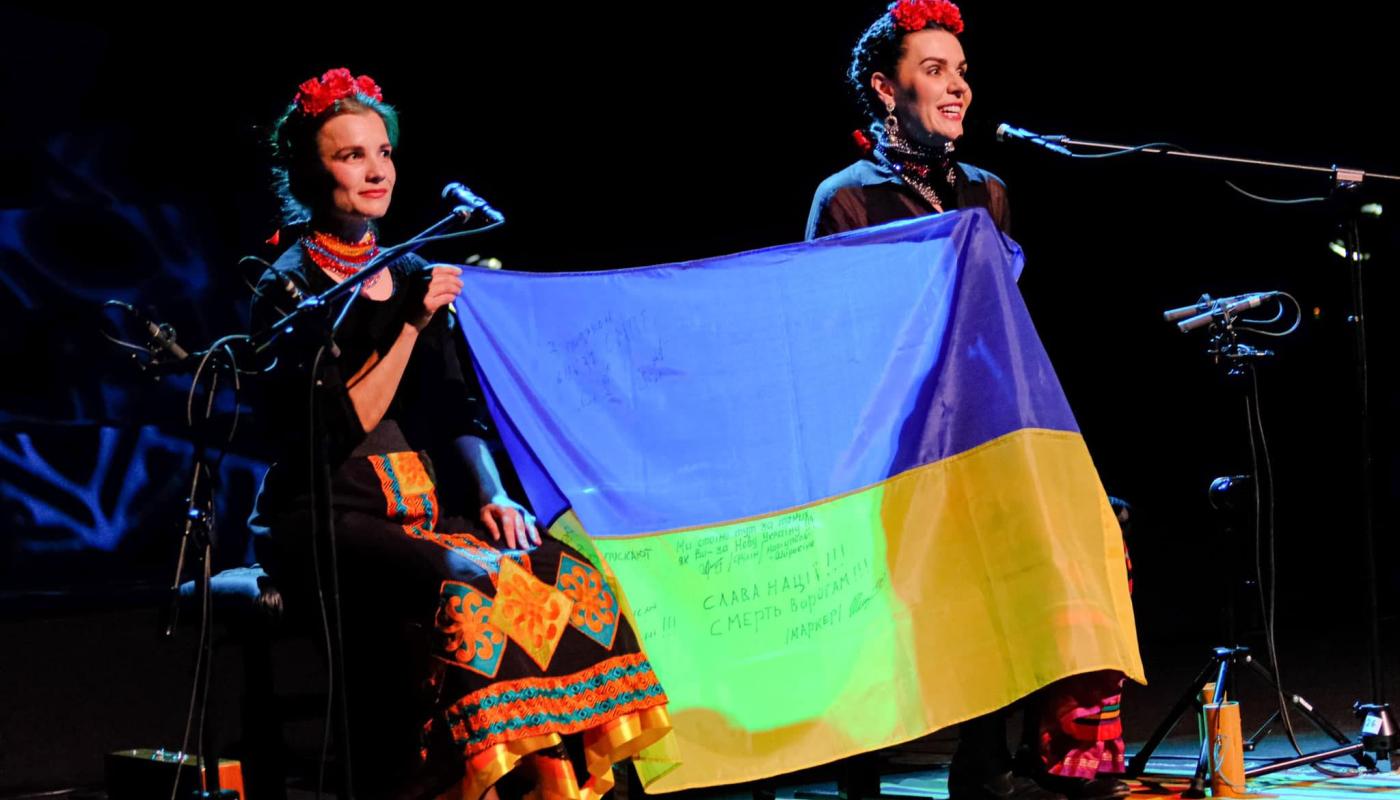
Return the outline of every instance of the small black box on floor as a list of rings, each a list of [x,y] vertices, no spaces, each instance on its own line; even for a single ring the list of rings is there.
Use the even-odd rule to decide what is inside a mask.
[[[174,787],[176,800],[188,800],[195,797],[212,798],[211,794],[202,792],[200,760],[189,754],[178,754],[170,751],[146,749],[131,749],[108,753],[105,759],[105,785],[109,800],[165,800],[169,798],[178,772],[178,786]],[[240,762],[233,760],[219,759],[219,782],[221,789],[218,800],[241,800],[243,790]]]

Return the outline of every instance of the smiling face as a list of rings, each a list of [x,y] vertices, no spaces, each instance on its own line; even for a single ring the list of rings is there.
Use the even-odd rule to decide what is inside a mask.
[[[396,173],[392,158],[393,150],[383,119],[375,112],[339,114],[326,121],[317,133],[317,147],[322,165],[331,178],[331,195],[324,210],[340,217],[361,220],[379,219],[385,215],[391,202]]]
[[[872,75],[870,83],[888,107],[892,105],[901,130],[906,136],[927,145],[939,145],[941,140],[955,140],[963,136],[963,121],[972,96],[971,88],[966,81],[967,63],[961,44],[956,36],[943,29],[929,28],[904,35],[904,52],[891,76],[879,71]]]

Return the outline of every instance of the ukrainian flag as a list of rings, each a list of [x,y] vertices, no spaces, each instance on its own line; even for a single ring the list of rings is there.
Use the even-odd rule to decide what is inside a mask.
[[[555,536],[572,543],[616,577],[670,703],[679,754],[658,751],[642,771],[653,791],[677,790],[767,777],[907,740],[997,709],[1061,677],[1109,668],[1143,681],[1118,529],[1088,451],[1015,284],[1023,254],[979,208],[726,257],[626,270],[564,274],[467,271],[457,310],[494,415],[536,512]]]

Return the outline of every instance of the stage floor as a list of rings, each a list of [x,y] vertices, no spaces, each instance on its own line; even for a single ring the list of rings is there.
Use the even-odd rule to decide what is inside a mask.
[[[1248,796],[1284,800],[1376,800],[1378,796],[1400,795],[1400,772],[1382,772],[1337,778],[1326,776],[1307,766],[1255,778],[1247,783]],[[915,752],[893,758],[905,760],[906,769],[918,762],[927,762],[927,767],[891,775],[882,780],[881,793],[889,797],[947,798],[946,754],[934,751],[952,748],[952,737],[937,737]],[[1177,736],[1166,741],[1148,766],[1152,775],[1130,782],[1133,798],[1178,798],[1194,766],[1196,742],[1193,737]],[[773,787],[775,800],[796,800],[813,795],[835,796],[835,782],[789,783],[778,782]],[[728,787],[718,791],[699,790],[653,797],[692,800],[753,800],[751,787]],[[104,792],[90,790],[0,796],[0,800],[107,800]],[[1292,750],[1281,735],[1263,743],[1258,754],[1246,758],[1247,768],[1269,759],[1292,755]],[[1299,743],[1307,752],[1333,747],[1331,740],[1317,733],[1301,732]],[[314,800],[316,793],[299,784],[288,787],[287,800]],[[1354,771],[1354,761],[1328,761],[1327,766],[1338,771]],[[1138,746],[1130,743],[1129,752],[1135,752]]]

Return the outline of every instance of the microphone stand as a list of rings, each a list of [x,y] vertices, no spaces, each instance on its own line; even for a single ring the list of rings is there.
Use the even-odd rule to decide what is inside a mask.
[[[1253,752],[1284,714],[1282,691],[1275,673],[1254,658],[1249,647],[1236,644],[1213,648],[1210,659],[1183,692],[1140,749],[1128,760],[1125,777],[1141,778],[1153,753],[1189,711],[1204,712],[1203,704],[1231,701],[1237,695],[1237,675],[1248,668],[1280,699],[1280,705],[1242,745],[1244,752]],[[1240,341],[1227,303],[1214,314],[1207,352],[1213,363],[1224,371],[1227,380],[1240,386],[1246,410],[1259,408],[1258,383],[1254,376],[1259,364],[1275,354],[1271,351],[1257,348]],[[1366,750],[1387,756],[1389,744],[1367,739],[1354,743],[1302,696],[1294,692],[1287,697],[1290,705],[1336,743],[1336,747],[1292,758],[1278,759],[1243,770],[1246,780],[1290,768],[1317,763],[1343,756],[1351,756],[1362,769],[1375,771],[1376,761]],[[1204,798],[1214,759],[1212,737],[1203,735],[1194,770],[1182,798]],[[1231,586],[1224,611],[1230,640],[1235,641],[1235,586]],[[1264,465],[1251,474],[1257,498],[1261,498],[1261,468],[1269,475],[1273,467]],[[1259,504],[1272,518],[1274,506],[1271,474],[1267,499]],[[1388,711],[1376,710],[1373,716],[1369,707],[1365,715],[1369,726],[1372,716],[1388,721]],[[1262,435],[1251,418],[1248,432],[1252,450],[1254,437]],[[1255,525],[1263,525],[1261,511],[1256,516]],[[1223,508],[1221,516],[1228,528],[1228,516]],[[1267,614],[1269,610],[1261,605],[1260,614]]]
[[[1103,154],[1137,152],[1216,163],[1266,168],[1273,171],[1330,175],[1332,183],[1330,199],[1341,212],[1343,255],[1348,264],[1351,295],[1349,320],[1352,324],[1358,406],[1359,468],[1362,539],[1365,566],[1371,695],[1372,705],[1388,714],[1389,708],[1385,701],[1385,676],[1381,650],[1375,534],[1374,478],[1369,401],[1369,359],[1366,328],[1364,259],[1359,234],[1362,205],[1358,198],[1361,187],[1368,178],[1385,183],[1400,183],[1400,176],[1335,166],[1312,165],[1193,152],[1165,146],[1137,147],[1078,139],[1063,135],[1037,135],[1004,124],[1012,135],[1056,152],[1072,147],[1100,150]],[[1071,152],[1070,157],[1087,157]],[[1381,752],[1378,757],[1385,758],[1389,753]]]
[[[1332,199],[1338,200],[1343,210],[1342,228],[1343,254],[1350,267],[1351,315],[1359,408],[1360,466],[1362,526],[1366,575],[1366,590],[1369,603],[1368,623],[1370,644],[1372,703],[1385,706],[1385,684],[1380,641],[1378,584],[1374,522],[1374,471],[1369,403],[1369,359],[1366,328],[1364,259],[1360,244],[1359,229],[1361,205],[1357,197],[1362,178],[1351,181],[1336,181]]]
[[[197,565],[192,596],[200,602],[201,630],[193,682],[199,709],[199,723],[195,738],[195,759],[183,751],[174,754],[177,771],[192,761],[199,777],[194,796],[203,800],[236,800],[237,792],[222,788],[214,726],[207,718],[207,700],[213,670],[212,589],[211,582],[214,553],[217,542],[216,525],[215,471],[222,456],[213,454],[215,433],[211,428],[219,385],[220,369],[236,370],[236,365],[217,345],[196,358],[173,346],[174,337],[162,326],[151,324],[149,334],[153,342],[148,362],[137,361],[138,368],[158,381],[164,375],[195,371],[197,382],[200,362],[208,362],[211,367],[202,417],[193,416],[193,400],[188,424],[194,446],[182,533],[167,602],[158,621],[162,638],[173,638],[177,628],[181,603],[180,591],[190,551],[194,551]],[[233,380],[236,401],[238,381],[235,373]],[[189,724],[195,720],[193,704]]]

